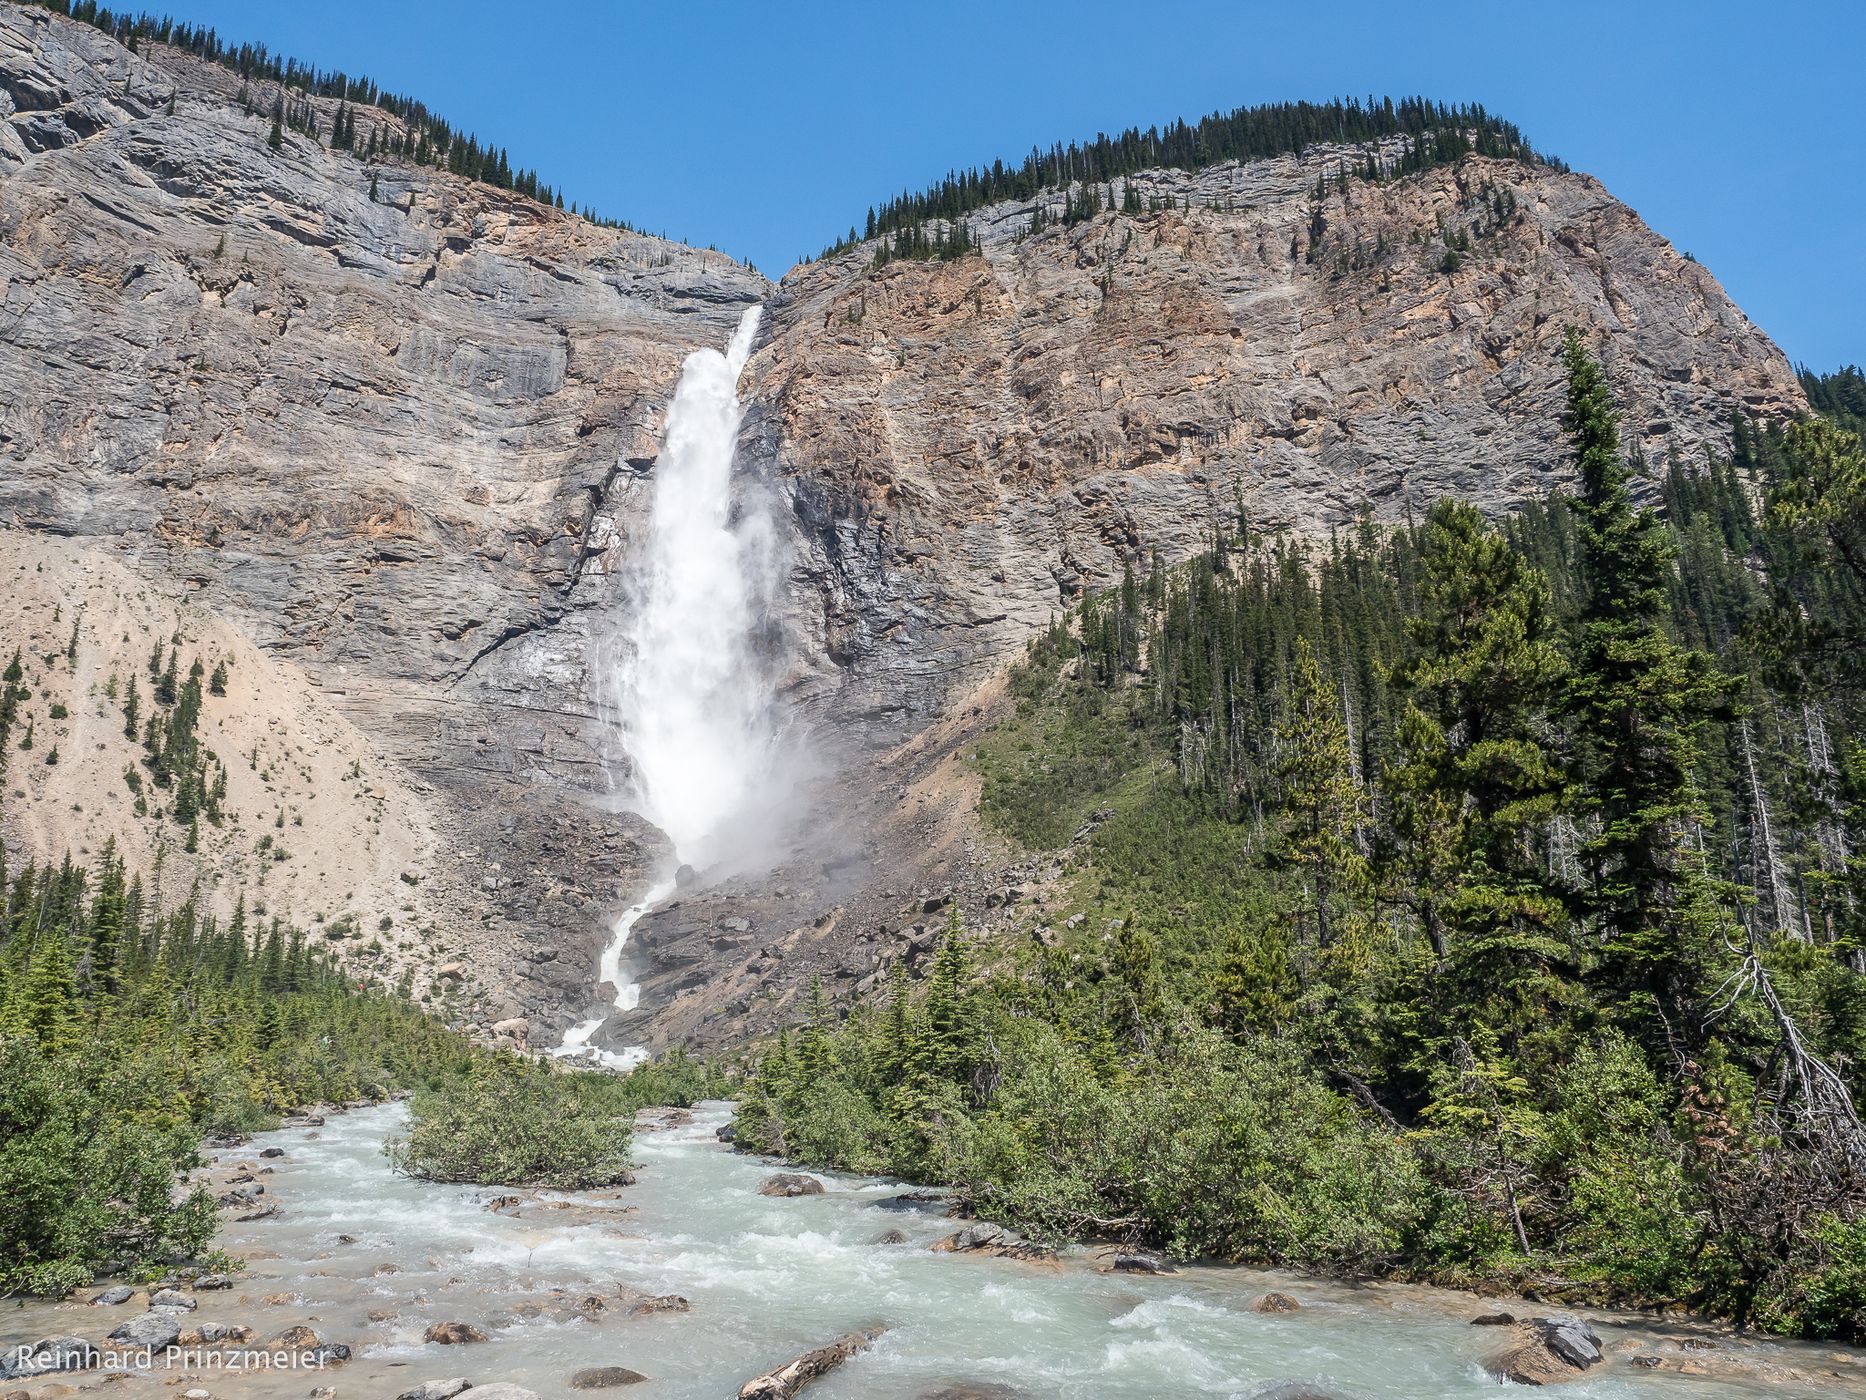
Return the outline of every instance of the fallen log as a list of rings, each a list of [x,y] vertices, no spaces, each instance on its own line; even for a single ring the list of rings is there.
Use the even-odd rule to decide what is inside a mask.
[[[790,1400],[809,1384],[823,1376],[866,1348],[886,1331],[885,1326],[874,1326],[846,1334],[824,1346],[805,1353],[779,1368],[746,1382],[738,1392],[739,1400]]]

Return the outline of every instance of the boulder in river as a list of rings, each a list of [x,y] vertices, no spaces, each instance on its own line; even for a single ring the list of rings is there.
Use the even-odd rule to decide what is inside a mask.
[[[1020,1239],[1002,1227],[988,1222],[979,1222],[946,1237],[929,1247],[935,1252],[984,1254],[1002,1258],[1024,1260],[1048,1260],[1053,1258],[1054,1250],[1047,1246]]]
[[[691,1305],[684,1296],[670,1294],[668,1295],[643,1295],[635,1298],[630,1303],[627,1310],[629,1316],[643,1316],[661,1313],[677,1312],[682,1313],[689,1311]]]
[[[979,1252],[992,1251],[1009,1243],[1010,1237],[1003,1227],[987,1222],[981,1222],[965,1228],[935,1243],[931,1248],[936,1252]]]
[[[690,1110],[677,1107],[645,1107],[636,1111],[634,1118],[634,1129],[639,1132],[655,1132],[670,1128],[690,1125],[694,1119]]]
[[[472,1324],[456,1321],[434,1323],[424,1333],[424,1342],[448,1345],[486,1342],[489,1338],[486,1332]]]
[[[173,1288],[162,1288],[151,1294],[149,1300],[149,1306],[153,1308],[165,1308],[189,1311],[195,1310],[198,1305],[194,1298]]]
[[[33,1343],[18,1346],[0,1356],[0,1379],[22,1379],[57,1372],[89,1369],[99,1364],[101,1358],[98,1348],[84,1338],[73,1336],[55,1336],[40,1339]]]
[[[822,1194],[824,1190],[822,1183],[811,1176],[797,1173],[776,1173],[763,1179],[756,1190],[759,1195],[770,1197],[795,1197]]]
[[[1517,1319],[1513,1314],[1506,1311],[1499,1311],[1480,1315],[1470,1320],[1472,1326],[1510,1326],[1516,1324]]]
[[[1109,1266],[1110,1271],[1154,1275],[1164,1275],[1176,1273],[1176,1269],[1160,1255],[1144,1251],[1120,1251],[1115,1254]]]
[[[870,1243],[880,1246],[895,1246],[909,1244],[909,1237],[902,1231],[898,1229],[889,1229],[876,1236]]]
[[[248,1327],[236,1324],[209,1322],[194,1328],[183,1330],[178,1339],[178,1344],[184,1346],[213,1345],[225,1342],[244,1342],[252,1336],[252,1330]]]
[[[126,1285],[114,1285],[101,1291],[90,1300],[93,1306],[116,1306],[128,1302],[134,1295],[134,1290]]]
[[[1272,1291],[1259,1298],[1251,1305],[1254,1312],[1265,1314],[1289,1313],[1301,1310],[1301,1304],[1291,1296],[1280,1292]]]
[[[510,1382],[496,1382],[483,1385],[476,1385],[461,1393],[468,1400],[541,1400],[537,1393],[529,1389]]]
[[[471,1382],[463,1377],[431,1380],[399,1393],[395,1400],[452,1400],[471,1388]]]
[[[110,1340],[131,1348],[149,1348],[161,1350],[175,1343],[182,1329],[175,1313],[165,1310],[146,1312],[123,1323],[110,1333]]]
[[[208,1273],[198,1276],[193,1283],[193,1288],[197,1291],[209,1291],[230,1289],[234,1281],[232,1275],[224,1273]]]
[[[928,1210],[946,1204],[946,1198],[938,1193],[920,1191],[879,1198],[868,1203],[871,1208],[890,1211]]]
[[[578,1370],[571,1375],[568,1382],[572,1390],[592,1390],[611,1389],[646,1382],[649,1377],[628,1368],[619,1366],[605,1366]]]
[[[1604,1359],[1598,1335],[1590,1325],[1578,1318],[1566,1314],[1534,1319],[1520,1326],[1514,1339],[1483,1360],[1484,1368],[1497,1379],[1524,1385],[1547,1385],[1574,1379]]]

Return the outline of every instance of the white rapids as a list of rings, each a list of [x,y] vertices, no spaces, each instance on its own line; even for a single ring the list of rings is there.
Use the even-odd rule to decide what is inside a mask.
[[[709,1104],[685,1124],[636,1135],[637,1185],[592,1193],[529,1192],[500,1203],[507,1189],[425,1184],[392,1174],[378,1147],[406,1121],[398,1104],[339,1114],[320,1127],[280,1130],[218,1155],[226,1162],[256,1161],[261,1148],[282,1148],[264,1182],[280,1213],[267,1220],[227,1223],[216,1242],[251,1265],[232,1289],[202,1293],[187,1326],[215,1320],[252,1326],[261,1339],[301,1322],[356,1354],[327,1376],[278,1371],[188,1379],[165,1369],[111,1391],[158,1400],[200,1383],[219,1400],[297,1400],[326,1383],[342,1397],[388,1397],[447,1376],[514,1383],[548,1400],[574,1394],[569,1378],[584,1367],[626,1366],[650,1379],[612,1394],[679,1400],[719,1400],[773,1367],[858,1327],[886,1326],[878,1343],[806,1391],[809,1400],[920,1400],[943,1395],[995,1400],[1289,1400],[1484,1400],[1502,1393],[1480,1363],[1505,1338],[1469,1319],[1500,1307],[1531,1317],[1555,1308],[1389,1283],[1355,1286],[1241,1269],[1190,1267],[1165,1277],[1103,1272],[1102,1251],[1077,1248],[1050,1264],[932,1251],[928,1246],[961,1226],[933,1205],[900,1202],[901,1183],[819,1172],[824,1194],[782,1200],[756,1191],[773,1164],[732,1151],[714,1137],[730,1106]],[[1593,1315],[1610,1359],[1559,1391],[1571,1400],[1710,1400],[1858,1396],[1866,1390],[1860,1354],[1608,1313]],[[89,1307],[85,1292],[65,1303],[10,1303],[0,1323],[0,1342],[72,1333],[99,1338],[131,1310]],[[426,1328],[450,1320],[481,1327],[492,1340],[474,1347],[425,1342]],[[638,1294],[683,1296],[691,1310],[629,1315]],[[1300,1312],[1258,1314],[1251,1307],[1270,1288],[1298,1299]]]

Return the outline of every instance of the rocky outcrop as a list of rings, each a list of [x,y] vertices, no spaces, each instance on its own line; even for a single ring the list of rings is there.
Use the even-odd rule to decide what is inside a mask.
[[[1499,1379],[1522,1385],[1541,1386],[1575,1379],[1604,1360],[1600,1338],[1590,1324],[1569,1314],[1535,1319],[1517,1328],[1515,1338],[1484,1359],[1484,1369]]]
[[[1052,226],[1028,237],[1032,204],[1003,204],[971,216],[983,253],[949,262],[895,262],[875,271],[866,247],[791,272],[770,306],[771,340],[752,362],[755,449],[772,459],[795,507],[822,703],[847,720],[877,725],[925,719],[1003,660],[1056,611],[1154,551],[1181,559],[1242,509],[1257,529],[1329,530],[1367,510],[1395,520],[1453,492],[1498,513],[1566,479],[1557,348],[1565,327],[1578,326],[1603,353],[1633,439],[1653,461],[1725,441],[1733,411],[1775,415],[1804,406],[1785,356],[1729,300],[1707,270],[1681,255],[1588,175],[1480,158],[1381,185],[1337,177],[1345,152],[1317,149],[1297,158],[1134,177],[1144,201],[1172,207],[1060,226],[1061,193],[1046,196]]]
[[[789,1198],[822,1194],[824,1190],[823,1184],[814,1177],[798,1173],[775,1173],[764,1178],[757,1187],[757,1194],[768,1197]]]

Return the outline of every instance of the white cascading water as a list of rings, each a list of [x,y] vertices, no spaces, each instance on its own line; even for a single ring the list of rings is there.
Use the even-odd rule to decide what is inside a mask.
[[[635,788],[643,813],[668,836],[680,860],[702,868],[725,855],[736,822],[763,804],[769,794],[776,734],[770,666],[755,644],[774,586],[772,531],[763,512],[737,509],[731,471],[742,413],[735,388],[757,332],[760,310],[746,311],[724,355],[705,349],[688,356],[667,418],[665,446],[657,463],[654,503],[629,626],[633,663],[618,670],[622,740],[633,766]]]
[[[675,865],[709,866],[728,853],[746,823],[767,815],[781,785],[775,780],[778,725],[770,665],[756,645],[775,583],[774,538],[764,513],[742,508],[733,491],[733,459],[742,413],[736,385],[751,350],[761,314],[756,306],[744,314],[724,354],[705,348],[687,357],[668,412],[647,536],[635,557],[625,655],[611,670],[622,745],[632,768],[635,804],[671,840]],[[625,1011],[638,1005],[639,987],[624,980],[623,954],[633,925],[676,889],[672,869],[617,919],[601,962],[599,978],[617,988],[615,1006]],[[571,1028],[557,1052],[625,1069],[647,1057],[639,1047],[609,1053],[589,1044],[605,1017],[596,1017]]]

